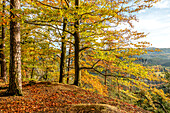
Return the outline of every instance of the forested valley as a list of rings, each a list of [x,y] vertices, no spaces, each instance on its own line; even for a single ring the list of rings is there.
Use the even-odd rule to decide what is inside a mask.
[[[139,32],[134,29],[133,22],[138,21],[136,14],[141,10],[150,8],[160,0],[0,0],[0,67],[1,76],[0,79],[0,112],[45,112],[68,113],[107,113],[111,112],[116,113],[136,112],[143,113],[147,112],[166,113],[170,112],[170,100],[169,96],[170,86],[170,82],[169,49],[154,48],[150,48],[150,42],[142,41],[138,40],[142,38],[146,38],[147,34],[143,32]],[[162,59],[159,61],[157,57],[159,55]],[[122,24],[127,27],[121,27]]]

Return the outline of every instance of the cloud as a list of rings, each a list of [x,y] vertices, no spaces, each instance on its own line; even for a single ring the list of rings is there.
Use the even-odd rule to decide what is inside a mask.
[[[145,10],[140,10],[139,13],[143,13],[147,11]]]
[[[159,9],[166,8],[170,8],[170,4],[169,6],[170,2],[169,0],[160,0],[162,1],[157,3],[153,6],[156,8],[161,8]]]
[[[138,13],[139,22],[134,22],[135,29],[136,29],[140,32],[150,33],[149,34],[147,37],[147,38],[142,39],[142,41],[147,41],[153,44],[153,47],[168,48],[170,48],[170,43],[169,45],[170,39],[170,18],[169,20],[170,15],[170,0],[163,0],[162,2],[158,4],[160,6],[156,6],[150,9],[146,10],[142,13]],[[168,2],[169,4],[167,4]]]
[[[153,46],[151,47],[166,48],[170,48],[170,18],[169,20],[170,14],[170,0],[161,0],[163,1],[159,2],[156,4],[151,9],[147,9],[140,11],[137,15],[138,20],[139,18],[139,22],[133,21],[134,29],[138,31],[139,32],[145,32],[146,34],[149,33],[147,37],[139,40],[140,41],[146,41],[150,42]],[[123,29],[128,27],[130,26],[126,25],[123,24],[119,26],[118,29]]]

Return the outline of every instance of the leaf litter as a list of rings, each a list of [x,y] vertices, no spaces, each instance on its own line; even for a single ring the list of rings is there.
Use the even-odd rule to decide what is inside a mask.
[[[73,85],[69,85],[51,82],[36,82],[33,84],[27,83],[29,82],[24,82],[23,85],[23,96],[8,96],[4,95],[5,89],[6,88],[0,88],[0,112],[5,113],[9,113],[16,112],[20,113],[31,112],[35,113],[39,112],[43,113],[47,112],[58,113],[130,113],[128,112],[137,113],[150,113],[139,107],[121,101],[117,99],[115,99],[95,93],[81,88]],[[3,86],[6,87],[8,86]]]

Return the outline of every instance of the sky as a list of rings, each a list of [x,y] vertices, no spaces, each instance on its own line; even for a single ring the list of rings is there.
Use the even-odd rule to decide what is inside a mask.
[[[152,47],[163,48],[170,48],[170,0],[161,0],[161,2],[156,3],[152,8],[143,10],[141,11],[137,14],[137,18],[139,19],[139,22],[135,22],[134,24],[135,28],[136,29],[141,32],[149,33],[147,37],[148,38],[142,39],[142,40],[150,42],[152,45]]]

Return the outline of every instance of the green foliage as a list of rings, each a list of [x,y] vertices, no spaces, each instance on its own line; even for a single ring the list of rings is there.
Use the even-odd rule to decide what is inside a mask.
[[[150,100],[145,96],[144,92],[140,92],[136,93],[140,96],[140,99],[134,103],[137,103],[135,104],[147,110],[152,111],[158,113],[168,113],[170,111],[170,107],[169,109],[170,104],[169,100],[163,100],[165,99],[161,96],[157,95],[155,95],[151,92],[152,99],[153,103],[155,106],[155,108],[152,108],[154,107],[150,105]],[[158,85],[157,88],[160,89],[166,93],[167,97],[169,97],[170,95],[169,96],[170,92],[170,89],[169,91],[170,85],[169,87],[170,81],[169,76],[170,74],[167,72],[165,72],[165,79],[168,81],[161,84],[163,85]]]
[[[170,103],[167,101],[166,101],[161,97],[156,95],[152,95],[152,99],[154,106],[155,104],[155,109],[149,104],[150,102],[151,101],[146,98],[148,97],[143,96],[145,95],[139,94],[141,96],[140,99],[141,100],[136,101],[136,105],[137,105],[147,110],[152,111],[158,113],[168,113],[170,110],[169,105],[170,107]]]

